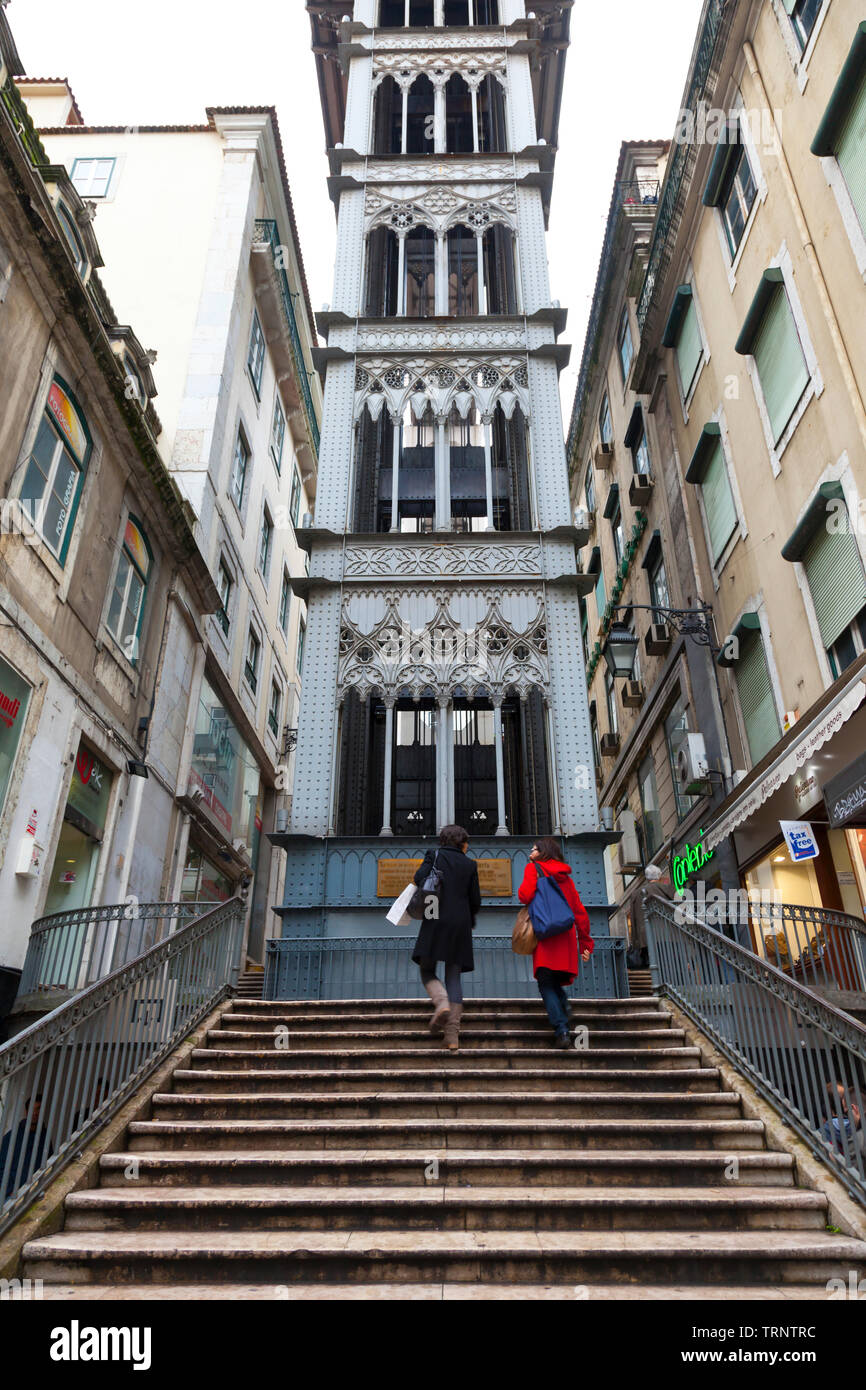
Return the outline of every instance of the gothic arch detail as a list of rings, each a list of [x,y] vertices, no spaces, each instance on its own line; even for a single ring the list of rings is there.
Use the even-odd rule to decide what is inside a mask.
[[[373,360],[356,367],[355,386],[355,420],[359,419],[365,409],[375,421],[386,407],[394,419],[402,417],[408,405],[419,422],[428,410],[437,418],[447,417],[452,405],[465,420],[474,404],[483,417],[490,418],[498,405],[509,420],[518,406],[529,419],[528,373],[525,358],[500,358],[479,362],[478,358],[446,358],[435,361],[415,359],[397,363]]]

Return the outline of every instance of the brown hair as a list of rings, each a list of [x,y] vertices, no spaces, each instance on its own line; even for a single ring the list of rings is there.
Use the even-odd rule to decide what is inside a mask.
[[[539,858],[543,861],[553,860],[558,861],[562,861],[562,851],[559,842],[553,837],[544,837],[536,840],[535,845],[539,852]]]
[[[454,825],[444,826],[440,833],[440,847],[450,848],[462,851],[463,847],[469,840],[468,832],[462,826]]]

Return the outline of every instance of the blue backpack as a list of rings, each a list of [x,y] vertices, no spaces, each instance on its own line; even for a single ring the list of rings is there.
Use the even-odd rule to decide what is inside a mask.
[[[573,909],[569,905],[556,880],[543,869],[540,863],[536,862],[537,880],[536,891],[528,906],[528,910],[537,939],[542,941],[558,936],[574,928],[575,920]]]

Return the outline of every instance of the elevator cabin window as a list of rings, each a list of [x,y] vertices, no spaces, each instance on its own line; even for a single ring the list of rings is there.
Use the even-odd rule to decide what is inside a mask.
[[[375,101],[375,114],[373,136],[373,153],[378,155],[397,154],[402,153],[402,133],[403,93],[391,75],[383,78],[376,92]]]
[[[415,228],[405,237],[404,302],[406,317],[425,318],[435,315],[435,277],[436,239],[432,230],[424,226]]]
[[[434,90],[432,81],[423,73],[414,82],[409,90],[407,100],[407,133],[406,154],[429,154],[434,152]]]
[[[483,697],[473,700],[458,698],[454,701],[453,718],[454,792],[455,823],[463,825],[474,835],[493,835],[499,826],[494,711],[491,702]],[[541,834],[550,832],[550,819],[547,805],[546,756],[540,731],[531,729],[537,705],[541,709],[540,694],[534,691],[524,708],[518,698],[507,698],[502,705],[502,744],[505,827],[511,834]]]
[[[392,797],[392,824],[395,834],[416,836],[434,834],[436,817],[435,798],[436,768],[435,733],[436,707],[432,701],[418,702],[402,701],[395,707],[394,718],[393,780]]]
[[[432,27],[434,23],[434,0],[380,0],[380,12],[379,25],[384,28],[413,27]]]
[[[390,434],[390,450],[384,454],[379,472],[377,523],[376,529],[381,533],[392,529],[407,532],[430,532],[433,528],[435,509],[435,426],[432,413],[428,411],[419,423],[407,404],[402,421],[397,427],[399,451],[398,470],[398,517],[395,525],[392,518],[393,492],[393,425]]]
[[[458,74],[453,74],[446,84],[445,91],[446,113],[446,147],[448,152],[462,154],[473,153],[475,146],[473,131],[473,104],[470,89],[464,78]]]
[[[453,27],[467,26],[471,24],[479,26],[497,24],[499,20],[498,13],[498,0],[445,0],[444,9],[444,22],[446,26]]]
[[[479,314],[478,275],[478,255],[475,235],[469,228],[459,225],[450,229],[447,233],[449,316],[473,316]]]
[[[452,407],[448,429],[452,530],[468,532],[487,529],[487,516],[484,429],[478,409],[473,405],[465,419]]]
[[[364,312],[366,317],[395,317],[398,312],[399,247],[396,233],[387,227],[381,226],[373,229],[369,235],[367,243],[364,306]]]

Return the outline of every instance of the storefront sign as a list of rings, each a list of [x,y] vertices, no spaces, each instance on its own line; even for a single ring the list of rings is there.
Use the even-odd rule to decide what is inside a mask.
[[[81,463],[85,462],[89,444],[88,432],[78,409],[56,378],[50,388],[47,401],[47,408],[76,459]]]
[[[714,850],[708,849],[702,842],[695,845],[686,845],[682,847],[678,854],[671,856],[671,876],[674,887],[678,892],[682,891],[688,881],[703,869],[713,857]]]
[[[81,743],[77,753],[67,800],[67,804],[87,819],[100,833],[104,830],[110,798],[112,779],[111,773],[85,744]]]
[[[413,879],[423,860],[419,859],[379,859],[377,867],[377,897],[396,898]],[[477,861],[481,896],[510,898],[513,893],[512,864],[510,859],[483,859]]]
[[[795,863],[817,858],[820,851],[811,826],[808,822],[780,821],[780,828],[787,844],[791,860]]]
[[[856,822],[866,825],[866,753],[826,784],[823,790],[831,828],[838,828]]]
[[[0,658],[0,810],[3,805],[26,716],[31,687],[7,662]]]

